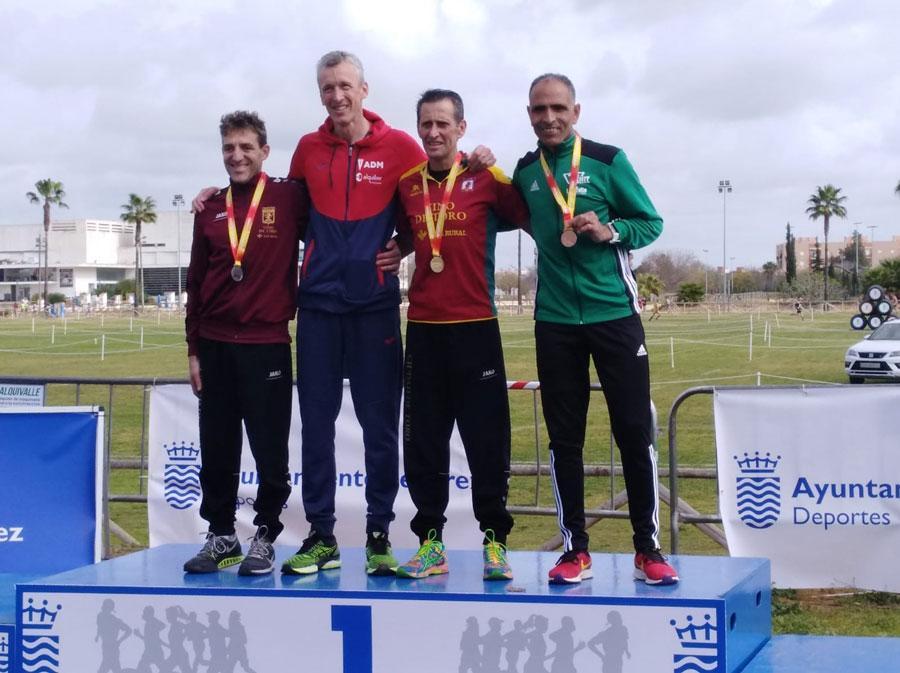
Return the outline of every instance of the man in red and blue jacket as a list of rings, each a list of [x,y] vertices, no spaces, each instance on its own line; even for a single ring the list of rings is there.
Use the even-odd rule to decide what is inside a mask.
[[[342,378],[348,377],[356,415],[362,427],[365,455],[367,518],[366,570],[370,574],[392,574],[397,566],[387,539],[399,482],[398,437],[402,367],[398,279],[393,272],[400,257],[378,253],[397,248],[391,238],[399,215],[396,191],[400,176],[426,158],[417,143],[408,134],[390,127],[377,115],[361,107],[369,89],[358,57],[340,50],[321,57],[317,69],[319,93],[329,117],[318,130],[300,138],[288,175],[306,183],[312,200],[298,295],[297,357],[299,402],[302,425],[302,498],[311,532],[298,552],[283,564],[283,573],[305,574],[340,566],[340,557],[334,533],[336,476],[335,453],[335,423],[342,401]]]

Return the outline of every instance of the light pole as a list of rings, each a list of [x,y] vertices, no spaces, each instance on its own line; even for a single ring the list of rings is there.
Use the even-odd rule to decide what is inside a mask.
[[[870,268],[875,268],[875,257],[876,251],[874,235],[874,231],[878,225],[866,225],[865,227],[870,229],[870,235],[871,253],[869,263],[870,261]]]
[[[179,311],[182,309],[182,293],[181,270],[181,217],[180,212],[185,203],[184,199],[182,194],[175,194],[172,201],[173,206],[175,206],[177,215],[177,273],[178,277],[177,284],[178,289],[177,304]]]
[[[726,294],[724,298],[727,304],[729,298],[727,288],[727,275],[726,236],[727,194],[732,192],[732,188],[730,180],[720,180],[718,186],[718,192],[722,194],[723,202],[723,292]]]

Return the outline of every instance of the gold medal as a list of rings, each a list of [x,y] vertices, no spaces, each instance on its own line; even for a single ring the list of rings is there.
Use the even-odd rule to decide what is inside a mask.
[[[431,270],[435,273],[441,273],[445,267],[445,263],[443,259],[440,255],[436,255],[431,258],[429,266]]]
[[[238,282],[243,281],[244,273],[241,265],[235,264],[232,268],[230,274],[233,281]]]
[[[561,244],[565,247],[570,248],[576,245],[577,241],[577,236],[576,232],[572,229],[565,229],[562,233],[560,237]]]

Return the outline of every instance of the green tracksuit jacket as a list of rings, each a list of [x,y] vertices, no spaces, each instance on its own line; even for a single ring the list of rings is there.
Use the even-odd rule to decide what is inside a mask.
[[[588,324],[624,318],[639,312],[637,285],[628,261],[628,251],[646,246],[658,238],[662,230],[662,221],[623,151],[618,148],[583,139],[576,200],[575,214],[593,210],[602,223],[610,223],[619,236],[618,244],[597,243],[582,235],[574,247],[566,248],[561,244],[562,214],[547,184],[539,159],[541,149],[565,198],[568,183],[574,140],[574,135],[552,150],[540,147],[519,160],[512,179],[529,207],[532,231],[538,250],[538,285],[535,320],[567,324]]]

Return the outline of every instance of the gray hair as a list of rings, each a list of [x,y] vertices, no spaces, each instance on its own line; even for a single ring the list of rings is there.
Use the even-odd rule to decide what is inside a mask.
[[[327,53],[321,57],[317,63],[317,77],[321,76],[324,70],[340,65],[342,63],[347,62],[354,66],[359,75],[360,84],[365,82],[364,68],[361,61],[355,54],[340,50],[336,50]]]
[[[557,73],[545,73],[535,78],[532,82],[529,89],[529,97],[535,87],[535,86],[544,81],[549,80],[554,80],[559,82],[566,86],[574,101],[576,98],[575,88],[571,80],[565,75]]]

